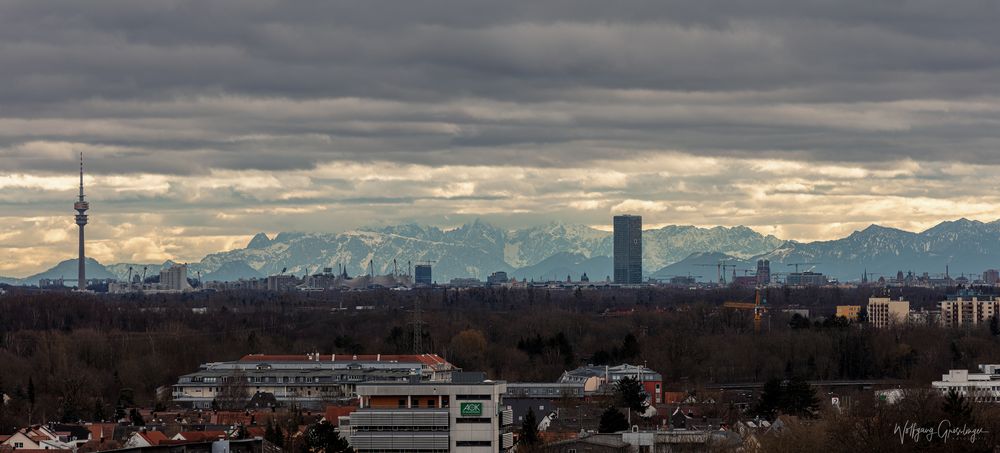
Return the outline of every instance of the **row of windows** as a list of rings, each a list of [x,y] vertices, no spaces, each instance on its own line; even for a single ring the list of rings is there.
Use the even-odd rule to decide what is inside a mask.
[[[342,374],[333,376],[315,376],[311,377],[299,376],[290,377],[286,376],[279,377],[275,376],[250,376],[245,378],[248,383],[318,383],[322,381],[357,382],[376,379],[380,381],[386,380],[401,381],[408,380],[405,378],[392,378],[384,376],[346,375]],[[209,383],[226,382],[236,378],[229,376],[221,376],[223,377],[209,376],[204,377],[198,376],[191,377],[191,382],[200,382]]]
[[[492,445],[492,442],[488,440],[483,441],[456,441],[456,447],[478,447],[483,446],[488,447]]]
[[[456,424],[486,424],[491,423],[491,418],[474,418],[468,417],[470,418],[456,418]]]
[[[402,426],[376,426],[352,426],[352,430],[356,432],[444,432],[449,431],[449,426],[410,426],[406,425]]]
[[[456,400],[491,400],[493,396],[486,394],[477,394],[473,395],[456,395]]]

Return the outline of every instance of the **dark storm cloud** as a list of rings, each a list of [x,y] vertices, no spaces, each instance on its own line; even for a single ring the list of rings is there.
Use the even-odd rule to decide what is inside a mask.
[[[861,162],[905,158],[924,160],[959,159],[1000,162],[996,124],[1000,123],[1000,34],[996,1],[904,2],[766,0],[751,2],[665,1],[386,2],[168,1],[42,2],[27,0],[0,3],[0,149],[8,170],[53,172],[61,169],[72,153],[37,156],[16,151],[35,141],[93,146],[115,161],[95,164],[94,171],[199,174],[216,168],[279,170],[309,168],[327,161],[388,161],[441,164],[583,165],[612,151],[636,156],[665,149],[708,155]],[[946,103],[928,108],[898,103],[925,99]],[[957,109],[967,103],[982,103],[980,110]]]

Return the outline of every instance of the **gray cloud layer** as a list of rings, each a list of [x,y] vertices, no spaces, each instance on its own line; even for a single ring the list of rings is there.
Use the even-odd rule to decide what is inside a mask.
[[[236,243],[255,230],[348,228],[363,223],[416,219],[439,223],[480,216],[527,222],[557,218],[596,224],[616,210],[635,209],[656,223],[747,224],[797,238],[828,237],[872,221],[919,228],[941,218],[989,215],[998,184],[983,176],[1000,166],[1000,4],[994,1],[904,2],[767,0],[748,2],[680,1],[364,1],[9,1],[0,4],[0,206],[18,213],[0,218],[0,249],[37,251],[45,258],[63,253],[64,207],[75,151],[87,151],[101,206],[116,226],[94,234],[108,241],[105,260],[190,256]],[[0,272],[34,266],[21,258],[0,259]],[[148,239],[132,249],[115,242],[115,233]],[[165,245],[156,235],[184,236],[188,242]],[[905,209],[887,217],[885,206]]]

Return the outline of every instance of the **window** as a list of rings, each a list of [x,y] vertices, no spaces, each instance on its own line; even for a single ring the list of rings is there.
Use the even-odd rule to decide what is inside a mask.
[[[490,400],[492,395],[485,395],[479,394],[481,395],[456,395],[456,400]]]
[[[18,449],[22,449],[23,447],[23,443],[21,442],[15,442],[14,445],[15,448]]]
[[[491,418],[481,418],[483,417],[477,418],[467,417],[465,418],[456,418],[456,424],[486,424],[491,423]]]
[[[428,409],[429,408],[434,408],[436,404],[436,400],[432,399],[427,399],[429,400],[426,400]]]
[[[491,446],[492,442],[488,440],[484,441],[456,441],[456,447],[464,447]]]
[[[406,406],[406,399],[399,399],[398,402],[398,407],[401,408],[405,408]]]

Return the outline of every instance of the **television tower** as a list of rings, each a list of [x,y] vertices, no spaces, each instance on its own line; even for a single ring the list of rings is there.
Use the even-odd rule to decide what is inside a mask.
[[[78,213],[75,217],[76,223],[79,227],[79,251],[78,290],[86,290],[85,259],[85,243],[84,228],[88,221],[88,217],[85,213],[89,208],[89,203],[85,200],[83,180],[83,154],[81,151],[80,156],[80,175],[79,200],[74,204],[74,208]]]

